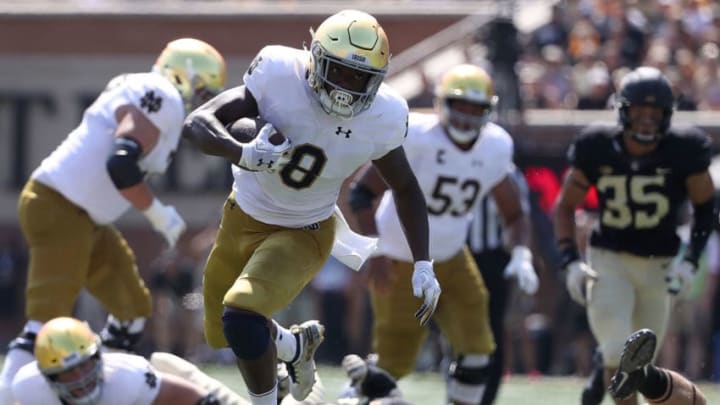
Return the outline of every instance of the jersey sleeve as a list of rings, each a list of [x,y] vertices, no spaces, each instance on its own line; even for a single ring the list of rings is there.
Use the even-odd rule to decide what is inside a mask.
[[[376,160],[381,158],[391,151],[404,144],[408,136],[409,114],[409,110],[405,100],[398,97],[385,97],[375,100],[376,103],[382,103],[385,112],[380,120],[376,129],[380,136],[377,137],[376,148],[370,160]]]
[[[260,50],[254,58],[243,76],[243,83],[253,96],[259,106],[265,96],[265,89],[271,88],[272,80],[273,65],[282,58],[276,57],[277,47],[273,46],[266,46]]]
[[[582,131],[575,139],[568,149],[567,154],[567,158],[569,165],[582,171],[592,184],[597,180],[596,166],[593,151],[593,146],[597,133],[594,128],[590,127]]]
[[[113,80],[123,80],[117,86],[117,90],[111,102],[113,111],[121,105],[131,104],[144,114],[147,119],[159,130],[159,136],[157,141],[150,151],[144,151],[144,155],[139,161],[139,166],[142,171],[148,173],[162,173],[166,170],[179,142],[180,133],[185,111],[179,92],[162,76],[151,73],[145,74],[131,74]]]
[[[491,144],[493,159],[487,170],[487,178],[483,181],[492,188],[507,176],[512,174],[515,169],[513,161],[514,145],[513,141],[509,134],[497,127],[498,134],[494,137],[494,141],[492,145]]]
[[[697,128],[689,128],[684,131],[684,136],[680,139],[684,139],[683,155],[681,159],[683,163],[683,170],[685,175],[688,176],[702,172],[707,170],[710,165],[712,157],[711,140],[707,134]]]

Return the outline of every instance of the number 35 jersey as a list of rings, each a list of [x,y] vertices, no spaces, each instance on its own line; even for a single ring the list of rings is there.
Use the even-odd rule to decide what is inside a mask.
[[[509,134],[498,125],[487,123],[483,128],[479,138],[470,150],[463,151],[450,141],[435,114],[410,113],[408,135],[404,148],[410,164],[424,194],[427,203],[430,237],[430,256],[437,261],[449,260],[461,250],[465,242],[472,213],[482,197],[514,169],[512,161],[513,143]],[[386,191],[375,214],[380,240],[380,252],[388,257],[412,263],[412,254],[401,227],[395,204],[390,191]]]
[[[622,131],[619,127],[603,126],[590,126],[580,134],[568,151],[568,158],[571,165],[584,173],[597,190],[599,201],[599,222],[592,233],[590,242],[592,246],[644,256],[675,256],[680,242],[676,232],[681,208],[687,197],[685,182],[688,176],[708,170],[711,157],[710,139],[697,128],[671,128],[659,143],[657,149],[649,155],[640,158],[631,156],[625,152],[622,139]]]
[[[381,86],[371,106],[366,110],[349,119],[339,119],[324,112],[306,81],[306,71],[310,55],[307,51],[281,46],[267,46],[260,51],[244,76],[245,85],[257,101],[260,116],[271,124],[292,142],[292,150],[283,166],[273,172],[251,172],[233,166],[235,199],[243,211],[261,222],[290,227],[300,227],[324,220],[331,216],[344,181],[366,162],[380,158],[403,143],[407,130],[407,102],[385,84]]]

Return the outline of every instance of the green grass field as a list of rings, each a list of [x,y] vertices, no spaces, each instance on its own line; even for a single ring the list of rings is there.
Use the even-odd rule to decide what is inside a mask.
[[[505,382],[501,389],[496,405],[579,405],[579,394],[583,383],[582,379],[570,377],[542,377],[538,379],[531,379],[520,376],[514,376]],[[444,383],[438,373],[417,373],[400,381],[400,387],[405,397],[418,405],[442,405],[444,398]],[[342,370],[336,367],[320,366],[319,373],[326,389],[328,401],[335,399],[347,380]],[[205,366],[201,368],[210,375],[223,382],[231,388],[246,397],[245,389],[238,372],[231,366]],[[708,404],[720,404],[720,384],[709,384],[705,383],[700,385],[708,400]],[[607,397],[602,405],[612,405],[611,401]]]
[[[531,379],[520,376],[510,378],[502,387],[496,405],[578,405],[580,392],[584,381],[580,378],[566,377],[544,377],[537,379]],[[401,381],[400,387],[405,397],[419,405],[442,405],[444,398],[444,383],[438,373],[417,373]],[[319,373],[326,388],[328,399],[335,399],[342,386],[348,381],[341,369],[325,366],[319,366]],[[237,372],[231,368],[223,367],[204,367],[205,371],[239,392],[244,392],[244,387]],[[720,404],[720,384],[701,384],[700,387],[707,396],[708,404]],[[607,396],[602,405],[609,405],[613,403]]]

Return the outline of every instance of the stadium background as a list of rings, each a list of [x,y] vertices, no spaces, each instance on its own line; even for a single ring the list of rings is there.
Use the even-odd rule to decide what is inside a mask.
[[[516,163],[524,170],[533,191],[536,256],[542,289],[532,300],[517,297],[508,324],[516,348],[507,372],[537,375],[582,375],[587,371],[592,341],[577,316],[580,311],[567,298],[549,238],[547,217],[564,168],[564,154],[571,138],[580,127],[594,121],[614,121],[612,110],[578,110],[578,92],[555,100],[548,95],[562,86],[537,88],[545,72],[558,68],[557,81],[572,75],[584,52],[577,49],[595,49],[595,62],[612,63],[602,47],[607,42],[577,28],[579,22],[603,15],[641,24],[644,15],[642,62],[654,62],[658,55],[651,45],[664,41],[661,32],[649,33],[661,13],[685,15],[698,9],[711,11],[708,31],[714,28],[716,36],[699,37],[685,47],[693,50],[698,68],[713,51],[706,46],[720,39],[720,14],[712,2],[699,0],[575,1],[518,0],[514,1],[460,1],[396,0],[339,2],[305,1],[202,1],[179,0],[0,1],[0,345],[4,346],[23,325],[22,302],[26,255],[15,212],[17,194],[31,171],[67,134],[110,77],[123,72],[147,71],[166,41],[189,35],[212,43],[227,57],[229,86],[240,84],[243,72],[256,52],[267,43],[299,47],[310,41],[309,27],[315,27],[328,15],[343,8],[360,8],[375,15],[387,31],[394,56],[388,82],[406,96],[414,109],[430,107],[429,84],[440,72],[458,62],[471,62],[494,68],[503,104],[498,118],[510,131],[516,142]],[[175,252],[164,252],[161,240],[137,213],[129,213],[117,224],[135,250],[143,276],[156,294],[156,312],[143,343],[144,350],[162,349],[175,351],[197,361],[210,363],[227,361],[225,354],[209,352],[201,344],[197,290],[203,260],[231,180],[227,164],[182,146],[167,176],[153,181],[163,200],[176,205],[190,226]],[[368,313],[362,290],[355,287],[356,275],[334,267],[313,284],[286,313],[278,314],[282,321],[332,316],[344,335],[327,338],[325,360],[334,364],[342,350],[365,353],[368,347]],[[720,101],[702,103],[697,99],[697,111],[679,111],[674,120],[702,126],[718,145],[719,139]],[[534,38],[559,7],[569,39],[559,57],[557,48],[538,45]],[[697,378],[716,380],[712,330],[702,328],[703,355]],[[420,370],[438,371],[442,344],[432,339],[417,366]],[[91,299],[84,296],[77,310],[97,326],[104,316]],[[605,76],[590,68],[586,73],[612,90],[613,73],[624,66],[621,62]],[[671,72],[681,71],[679,58],[670,57],[664,66]],[[680,353],[686,353],[692,332],[678,338]],[[667,36],[667,47],[674,56],[679,47]],[[327,312],[329,305],[343,310],[347,315]],[[517,48],[508,33],[517,28]],[[680,89],[692,86],[679,77]]]

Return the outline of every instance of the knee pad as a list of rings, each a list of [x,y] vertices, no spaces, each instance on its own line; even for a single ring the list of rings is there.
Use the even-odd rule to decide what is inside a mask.
[[[460,355],[450,366],[447,393],[449,400],[467,403],[480,403],[485,389],[486,383],[489,373],[489,355],[484,355],[473,354],[469,355]]]
[[[270,332],[267,318],[261,315],[248,312],[240,312],[226,309],[223,314],[222,318],[224,335],[231,349],[239,359],[248,360],[256,359],[266,352],[270,343]]]

